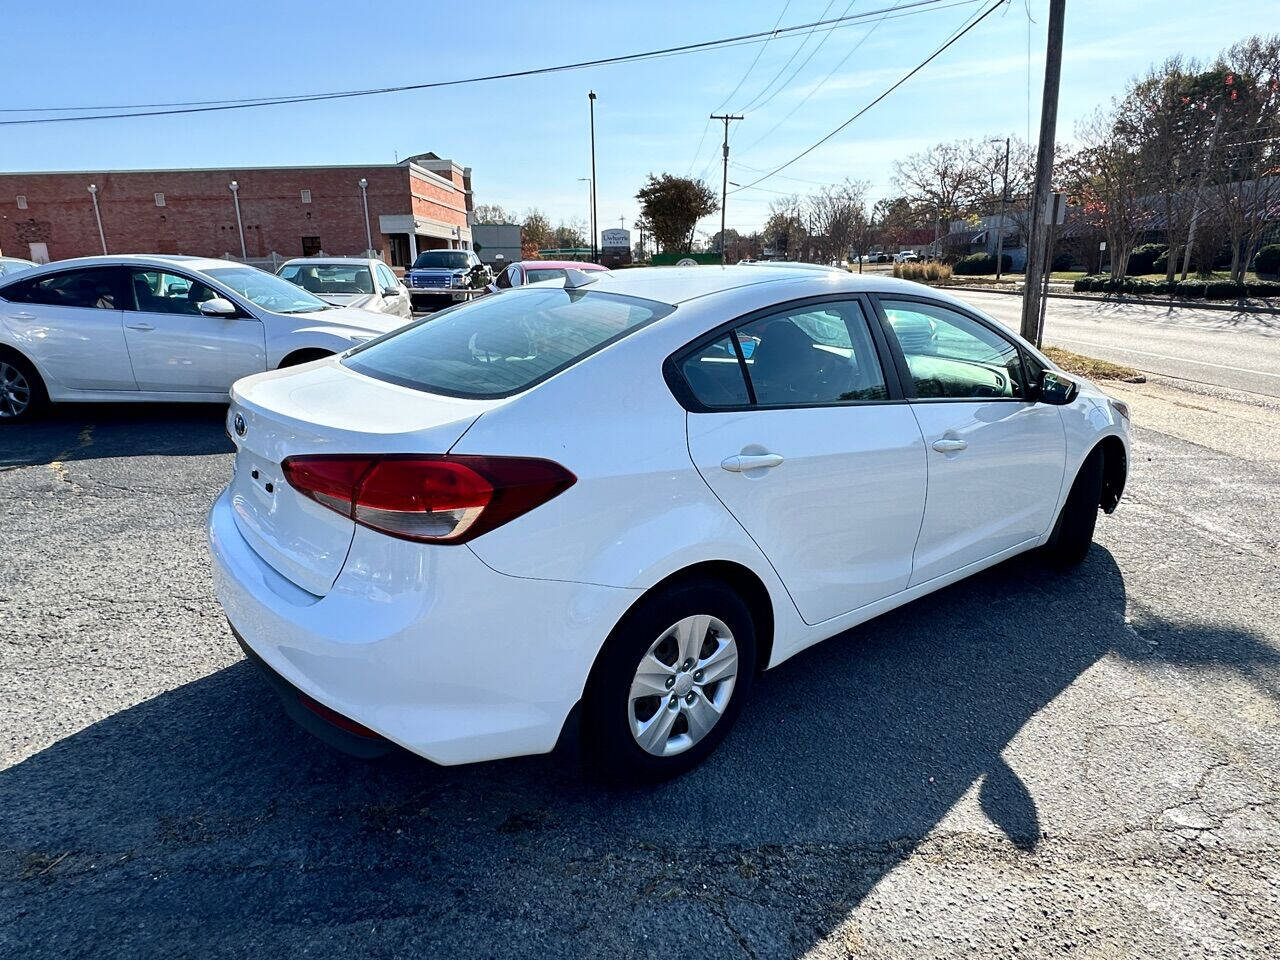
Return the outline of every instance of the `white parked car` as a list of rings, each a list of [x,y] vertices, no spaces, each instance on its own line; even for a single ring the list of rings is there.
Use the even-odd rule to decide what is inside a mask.
[[[597,767],[621,777],[656,778],[681,772],[707,756],[737,718],[757,673],[832,635],[1024,551],[1040,548],[1056,562],[1079,561],[1090,546],[1098,509],[1114,510],[1125,486],[1129,411],[971,307],[939,290],[887,278],[828,271],[703,266],[569,276],[565,287],[529,286],[465,305],[321,363],[249,377],[234,386],[228,426],[237,449],[233,478],[210,512],[208,530],[217,595],[242,645],[282,690],[288,711],[329,741],[369,756],[397,744],[444,765],[550,751],[568,723],[577,723]]]
[[[35,262],[19,258],[4,257],[0,257],[0,283],[6,278],[38,266]]]
[[[295,258],[282,265],[277,272],[279,276],[299,286],[328,303],[336,306],[353,307],[396,316],[408,321],[412,316],[409,291],[383,261],[374,258]]]
[[[105,401],[226,402],[230,385],[247,374],[293,365],[340,352],[403,324],[400,318],[357,309],[334,307],[272,274],[239,263],[178,256],[114,256],[61,261],[0,279],[0,423],[16,422],[35,415],[46,402]]]
[[[919,260],[919,256],[914,251],[908,250],[904,250],[894,255],[893,260],[898,263],[915,262]]]

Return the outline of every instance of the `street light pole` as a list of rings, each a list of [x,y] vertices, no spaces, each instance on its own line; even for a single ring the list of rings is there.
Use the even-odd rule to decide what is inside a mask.
[[[594,188],[594,179],[591,177],[578,177],[578,182],[588,182],[588,227],[589,231],[592,235],[591,247],[592,251],[592,260],[595,261],[595,243],[594,239],[595,227]]]
[[[366,237],[367,243],[366,252],[366,256],[372,257],[372,246],[371,229],[367,197],[367,191],[368,183],[367,179],[362,177],[359,181],[359,186],[362,193],[364,216],[366,227]]]
[[[88,186],[88,192],[90,193],[103,254],[105,255],[108,253],[97,197],[98,188],[95,183]]]
[[[595,141],[594,122],[594,106],[597,96],[593,91],[589,91],[590,130],[591,144],[591,178],[590,182],[591,198],[591,211],[590,222],[592,234],[591,241],[592,261],[595,262],[598,258],[597,254],[596,177]]]
[[[244,233],[238,196],[239,185],[238,181],[234,180],[229,183],[229,188],[232,193],[236,216],[237,224],[242,252],[242,259],[247,259],[247,250]]]
[[[709,119],[718,119],[724,122],[724,137],[722,150],[723,160],[721,218],[720,244],[721,264],[726,265],[726,217],[727,195],[727,167],[729,154],[728,131],[730,121],[743,119],[742,115],[729,115],[711,115]]]
[[[1049,212],[1048,208],[1053,167],[1065,13],[1065,0],[1050,0],[1045,72],[1035,185],[1033,191],[1023,296],[1023,309],[1019,331],[1024,339],[1037,344],[1041,342],[1040,315],[1041,284],[1048,266],[1045,262],[1049,229]]]

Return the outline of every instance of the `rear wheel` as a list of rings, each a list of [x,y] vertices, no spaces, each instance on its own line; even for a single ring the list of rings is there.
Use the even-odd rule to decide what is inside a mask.
[[[600,656],[584,698],[582,722],[587,761],[607,779],[639,781],[666,779],[696,766],[717,747],[735,721],[750,688],[754,670],[756,645],[754,625],[745,602],[733,591],[715,580],[686,583],[646,598],[614,630]]]
[[[29,420],[38,415],[47,402],[47,397],[42,380],[34,367],[23,358],[8,353],[0,355],[0,424],[16,423]]]
[[[1049,540],[1043,548],[1043,554],[1050,563],[1064,567],[1076,564],[1083,560],[1092,542],[1102,493],[1104,461],[1101,448],[1096,448],[1088,456],[1079,471],[1062,509]]]

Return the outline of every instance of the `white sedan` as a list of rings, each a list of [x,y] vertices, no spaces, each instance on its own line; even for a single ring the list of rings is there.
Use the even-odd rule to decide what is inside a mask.
[[[406,321],[412,318],[410,293],[383,261],[375,259],[314,257],[293,259],[280,266],[277,275],[303,288],[326,302],[336,306],[353,307],[396,316]]]
[[[282,691],[287,710],[320,737],[369,756],[397,744],[443,765],[550,751],[569,724],[577,724],[596,768],[621,778],[664,778],[692,767],[721,741],[739,714],[756,675],[827,637],[1033,548],[1060,565],[1080,561],[1090,546],[1098,510],[1114,510],[1125,486],[1129,411],[965,303],[937,290],[897,280],[830,271],[705,266],[569,275],[565,287],[528,286],[451,310],[324,362],[255,376],[235,384],[228,425],[237,449],[233,479],[211,509],[208,532],[217,595],[242,646]]]
[[[62,261],[0,279],[0,424],[17,422],[35,416],[46,402],[112,401],[226,402],[231,384],[247,374],[293,365],[337,353],[402,325],[403,319],[357,309],[337,308],[269,273],[235,262],[176,256],[115,256]]]

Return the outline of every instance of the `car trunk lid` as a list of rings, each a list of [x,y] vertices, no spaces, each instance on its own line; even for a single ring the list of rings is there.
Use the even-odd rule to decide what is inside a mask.
[[[237,448],[232,484],[232,504],[237,528],[258,555],[286,578],[313,595],[324,595],[332,586],[345,561],[355,529],[354,521],[295,491],[285,479],[281,464],[287,456],[308,454],[411,453],[445,453],[456,442],[481,413],[501,402],[447,398],[379,381],[347,369],[333,359],[253,376],[235,383],[228,418],[229,431]]]

